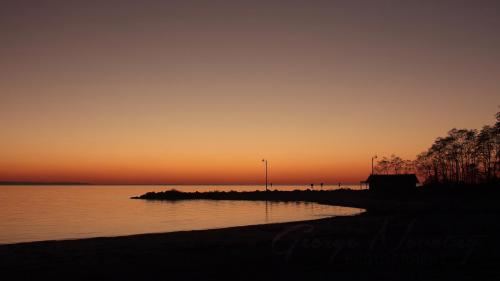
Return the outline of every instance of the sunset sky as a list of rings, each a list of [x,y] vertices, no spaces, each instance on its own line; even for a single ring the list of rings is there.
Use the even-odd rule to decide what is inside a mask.
[[[261,183],[263,179],[263,157],[270,160],[270,181],[276,184],[358,182],[369,175],[372,155],[397,154],[405,158],[413,158],[451,128],[477,128],[492,123],[500,101],[500,1],[174,1],[2,1],[0,12],[0,181],[78,181],[96,183]]]

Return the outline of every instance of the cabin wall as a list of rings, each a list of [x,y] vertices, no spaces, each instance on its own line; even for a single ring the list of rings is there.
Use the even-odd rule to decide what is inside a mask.
[[[384,183],[386,182],[382,183],[375,182],[373,183],[369,183],[369,189],[373,191],[392,192],[398,192],[411,190],[416,189],[416,183]]]

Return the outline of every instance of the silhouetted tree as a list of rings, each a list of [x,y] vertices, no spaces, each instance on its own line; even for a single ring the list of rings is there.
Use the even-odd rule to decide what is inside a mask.
[[[495,145],[493,137],[494,133],[494,128],[487,125],[482,128],[477,137],[477,141],[478,159],[479,157],[481,171],[486,180],[489,181],[493,178],[494,174],[495,154],[494,156]]]
[[[392,156],[391,154],[390,165],[391,167],[394,172],[394,174],[399,174],[400,172],[404,167],[404,160],[403,160],[399,157],[393,154]]]
[[[414,164],[418,174],[428,183],[463,183],[472,184],[482,182],[490,182],[498,180],[500,165],[500,112],[496,114],[496,123],[492,126],[484,126],[481,131],[465,129],[453,129],[448,132],[447,136],[437,138],[430,148],[417,156]]]
[[[438,164],[432,159],[432,155],[428,151],[419,154],[414,162],[414,166],[416,171],[418,175],[422,176],[425,180],[424,184],[425,183],[431,183],[437,181],[437,171],[438,169],[436,164]]]
[[[382,158],[382,159],[378,161],[376,166],[375,169],[378,174],[389,174],[391,164],[389,159],[385,157]]]
[[[400,157],[392,154],[390,158],[382,157],[377,163],[375,169],[377,173],[384,174],[400,174],[401,172],[408,173],[412,173],[414,169],[414,165],[413,161],[409,160],[404,160]]]

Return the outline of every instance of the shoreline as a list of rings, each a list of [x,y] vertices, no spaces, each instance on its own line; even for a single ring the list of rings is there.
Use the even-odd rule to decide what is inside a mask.
[[[98,239],[132,238],[138,236],[159,235],[191,232],[204,231],[225,230],[229,230],[235,228],[259,227],[261,226],[274,225],[278,226],[281,225],[299,223],[311,223],[322,220],[333,219],[339,217],[350,217],[362,215],[366,213],[366,210],[358,214],[348,215],[340,215],[328,216],[315,219],[305,220],[298,220],[278,222],[265,223],[257,224],[239,225],[220,227],[201,229],[176,230],[174,231],[151,232],[131,234],[127,234],[112,236],[97,236],[93,237],[73,238],[54,239],[44,240],[26,241],[20,242],[8,243],[0,244],[0,253],[3,246],[26,244],[52,243],[54,242],[77,241],[81,240]],[[315,202],[301,201],[304,202],[310,203],[321,204]]]
[[[325,220],[333,219],[339,217],[351,217],[363,215],[365,212],[359,214],[336,216],[329,216],[315,219],[305,220],[290,221],[267,223],[258,224],[240,225],[202,229],[183,230],[179,230],[168,232],[154,232],[130,234],[111,236],[102,236],[78,238],[70,238],[47,240],[28,241],[11,243],[0,244],[0,253],[3,246],[11,246],[31,244],[37,246],[36,244],[56,243],[75,242],[98,239],[96,240],[123,239],[128,239],[149,236],[178,235],[185,233],[195,232],[236,230],[246,228],[258,228],[266,226],[271,226],[276,227],[281,226],[285,226],[289,224],[303,224],[314,223]]]

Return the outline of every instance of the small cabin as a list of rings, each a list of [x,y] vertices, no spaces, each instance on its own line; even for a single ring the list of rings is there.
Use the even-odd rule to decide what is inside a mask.
[[[403,192],[407,191],[414,190],[419,182],[415,174],[404,174],[382,175],[373,174],[365,181],[368,185],[370,190],[380,192]]]

